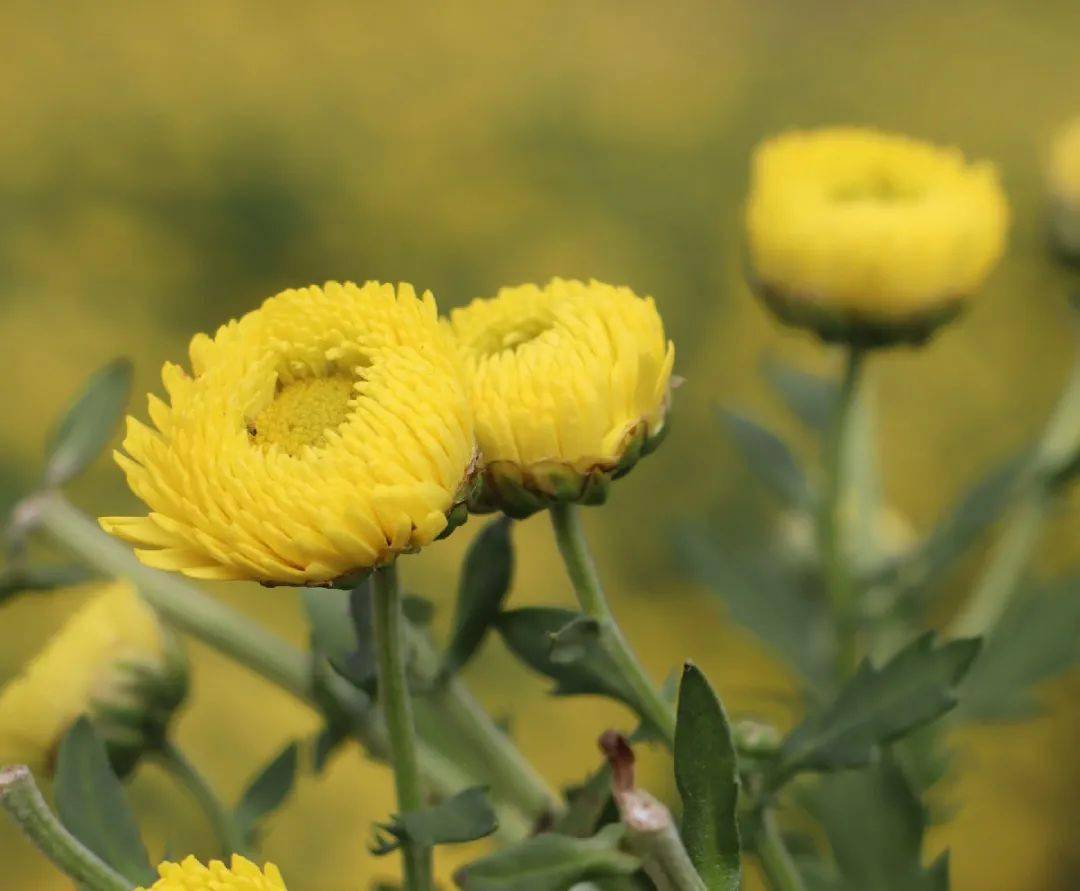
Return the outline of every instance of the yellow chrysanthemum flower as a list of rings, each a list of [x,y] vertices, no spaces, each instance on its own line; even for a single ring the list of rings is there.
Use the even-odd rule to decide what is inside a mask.
[[[125,771],[144,748],[160,740],[170,717],[187,692],[186,661],[153,612],[128,583],[118,582],[92,588],[91,597],[23,670],[0,691],[0,763],[23,763],[39,774],[50,773],[58,745],[70,726],[82,715],[88,715],[107,744],[116,766]]]
[[[968,296],[975,292],[1003,253],[1009,210],[994,167],[986,162],[968,164],[961,153],[905,137],[855,127],[789,133],[762,143],[755,151],[746,217],[750,271],[756,289],[784,322],[815,329],[822,337],[871,345],[925,339],[937,325],[956,314]]]
[[[655,447],[666,427],[674,352],[652,298],[640,298],[626,287],[555,279],[542,288],[531,284],[502,289],[495,298],[479,299],[452,313],[451,324],[465,350],[472,375],[474,412],[483,465],[482,485],[473,503],[474,510],[500,509],[514,516],[524,516],[555,501],[602,502],[611,479],[629,470],[638,458]]]
[[[222,861],[212,860],[207,867],[190,855],[181,863],[164,862],[158,866],[159,879],[149,889],[141,888],[136,891],[287,891],[280,872],[274,864],[268,862],[263,869],[241,856],[233,854],[229,868]]]
[[[102,518],[103,528],[141,547],[135,552],[149,565],[207,579],[253,579],[269,584],[320,585],[341,583],[431,542],[461,520],[475,449],[472,418],[459,350],[439,320],[433,295],[418,297],[411,285],[333,283],[286,291],[265,301],[260,308],[220,328],[213,338],[200,334],[190,342],[191,376],[175,364],[165,364],[162,377],[171,402],[150,397],[149,413],[156,430],[130,418],[123,453],[116,456],[133,491],[150,507],[150,516]]]
[[[1048,185],[1054,204],[1053,230],[1055,241],[1066,257],[1080,260],[1080,117],[1065,127],[1053,142],[1048,169]]]

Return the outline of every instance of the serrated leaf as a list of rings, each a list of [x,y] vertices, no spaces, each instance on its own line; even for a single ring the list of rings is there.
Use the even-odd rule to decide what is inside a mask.
[[[111,767],[105,747],[88,720],[84,717],[78,719],[62,740],[59,748],[54,787],[55,804],[61,822],[74,836],[106,863],[137,885],[150,885],[155,878],[133,814],[125,797],[122,785]]]
[[[562,891],[581,881],[602,879],[606,877],[632,875],[641,865],[639,858],[618,849],[625,830],[621,824],[611,824],[589,839],[582,839],[556,834],[541,834],[473,862],[459,871],[454,877],[461,888],[470,891]]]
[[[592,646],[581,646],[577,659],[568,659],[565,650],[557,660],[552,655],[558,633],[583,617],[579,613],[559,608],[532,607],[505,612],[500,615],[496,626],[509,649],[531,668],[557,682],[551,693],[559,696],[595,694],[613,698],[628,704],[633,702],[633,694],[624,687],[618,669],[596,640]]]
[[[764,365],[764,375],[788,407],[807,427],[820,432],[828,429],[835,414],[838,390],[834,381],[803,371],[774,358],[769,358]]]
[[[714,891],[738,891],[741,878],[739,833],[736,814],[739,786],[737,760],[730,728],[723,706],[701,671],[690,662],[684,668],[679,694],[674,749],[674,762],[676,782],[683,804],[682,839],[696,870],[708,888]]]
[[[404,840],[411,840],[427,846],[470,842],[491,835],[498,827],[497,818],[484,787],[473,787],[455,795],[433,807],[397,815],[390,824],[378,824],[377,828],[390,836],[378,839],[372,852],[377,855],[384,855],[397,849]]]
[[[83,471],[105,447],[115,431],[129,398],[132,378],[132,365],[128,359],[116,359],[94,373],[87,381],[82,391],[68,408],[57,424],[46,448],[45,483],[50,486],[62,486]]]
[[[97,577],[91,569],[81,565],[69,566],[36,566],[6,569],[0,573],[0,604],[22,593],[38,593],[80,584]]]
[[[800,582],[772,556],[740,552],[708,539],[700,527],[687,525],[681,529],[676,545],[684,563],[698,579],[725,603],[732,619],[755,634],[779,658],[783,659],[814,687],[823,684],[831,675],[832,632],[821,602],[801,587]]]
[[[252,839],[262,820],[282,805],[292,791],[297,777],[299,764],[299,744],[293,741],[281,751],[253,780],[244,792],[234,812],[234,818],[238,828],[245,838]]]
[[[511,534],[511,519],[502,517],[488,523],[471,544],[465,557],[459,582],[453,632],[445,654],[443,672],[448,675],[464,667],[482,643],[491,626],[498,617],[511,586],[514,562]]]
[[[791,450],[779,436],[752,420],[736,412],[722,409],[720,416],[746,460],[750,469],[786,503],[798,506],[809,506],[813,499],[803,471]]]
[[[807,796],[810,809],[826,830],[840,879],[831,885],[839,891],[948,891],[948,865],[947,854],[926,870],[922,864],[922,850],[927,824],[927,813],[902,772],[890,757],[866,769],[828,775]]]
[[[978,639],[960,639],[936,647],[936,636],[931,632],[916,639],[879,669],[865,659],[854,675],[844,686],[833,703],[822,711],[812,714],[786,738],[774,770],[773,781],[777,783],[799,771],[825,771],[856,767],[871,763],[880,747],[937,718],[957,705],[956,689],[980,649]]]
[[[1063,673],[1080,661],[1080,578],[1071,578],[1016,600],[991,634],[963,684],[958,714],[967,719],[1000,720],[1029,716],[1037,710],[1032,688],[1038,683]]]

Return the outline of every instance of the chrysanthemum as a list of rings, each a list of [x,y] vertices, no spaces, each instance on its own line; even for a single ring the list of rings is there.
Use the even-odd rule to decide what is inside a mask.
[[[479,299],[452,313],[451,324],[467,355],[473,382],[473,404],[483,465],[482,486],[473,505],[476,510],[499,509],[520,517],[556,501],[601,502],[612,478],[629,470],[641,455],[655,447],[666,425],[674,352],[652,298],[640,298],[626,287],[555,279],[542,288],[531,284],[502,289],[495,298]]]
[[[1053,200],[1053,231],[1056,242],[1065,254],[1074,259],[1080,259],[1080,117],[1065,127],[1053,142],[1047,174],[1050,193]]]
[[[332,283],[287,291],[265,301],[260,308],[220,328],[214,338],[198,334],[190,344],[191,375],[175,364],[165,364],[163,378],[170,402],[150,396],[151,427],[129,418],[123,453],[116,454],[132,490],[151,508],[148,516],[102,518],[103,528],[140,546],[135,553],[149,565],[207,579],[252,579],[267,583],[318,585],[344,581],[431,542],[459,518],[476,446],[460,352],[438,319],[435,301],[429,292],[419,299],[410,285]]]
[[[90,597],[18,676],[0,690],[0,763],[23,763],[39,774],[50,772],[59,743],[72,724],[85,713],[108,744],[117,766],[127,767],[142,748],[161,736],[170,716],[186,694],[186,666],[178,650],[151,610],[128,583],[116,582],[94,588]]]
[[[786,134],[762,143],[754,153],[751,186],[746,215],[750,268],[756,289],[785,322],[816,329],[823,337],[867,344],[924,340],[937,324],[954,315],[979,286],[1003,253],[1008,216],[1007,204],[994,167],[986,162],[968,164],[959,151],[869,129],[838,128]]]
[[[160,878],[149,889],[141,888],[136,891],[287,891],[279,869],[273,864],[268,862],[262,869],[241,856],[233,854],[229,868],[222,861],[212,860],[207,867],[190,855],[181,863],[164,862],[158,866]]]

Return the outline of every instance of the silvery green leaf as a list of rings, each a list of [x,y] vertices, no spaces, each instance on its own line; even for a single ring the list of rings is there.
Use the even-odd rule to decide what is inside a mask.
[[[720,417],[747,462],[749,468],[787,504],[806,507],[814,500],[804,474],[795,456],[787,445],[779,436],[752,420],[734,411],[720,410]]]
[[[395,816],[390,823],[376,825],[382,836],[377,838],[373,853],[381,856],[396,850],[404,840],[412,840],[425,845],[451,844],[468,842],[491,835],[498,827],[497,819],[484,787],[473,787],[451,797],[436,806]]]
[[[770,358],[764,364],[764,372],[767,379],[791,411],[808,427],[819,432],[828,429],[836,410],[838,389],[834,381],[803,371],[775,358]]]

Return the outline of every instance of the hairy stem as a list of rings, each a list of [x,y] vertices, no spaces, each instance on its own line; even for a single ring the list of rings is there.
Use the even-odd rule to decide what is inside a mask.
[[[51,862],[83,888],[93,891],[133,891],[133,884],[109,866],[67,831],[46,804],[28,768],[24,766],[15,766],[0,770],[0,803],[23,832]]]
[[[864,354],[860,348],[852,346],[848,352],[833,419],[825,441],[824,458],[825,484],[818,520],[818,536],[825,587],[837,625],[837,669],[842,678],[851,671],[857,659],[856,639],[857,619],[855,598],[857,593],[850,570],[845,518],[848,482],[846,478],[848,436]]]
[[[423,787],[418,763],[417,742],[406,671],[406,645],[400,595],[395,567],[391,565],[376,571],[373,577],[374,605],[374,630],[378,668],[378,699],[388,731],[399,813],[420,810],[424,804]],[[429,891],[432,885],[431,848],[413,839],[403,838],[401,846],[406,887],[410,891]]]
[[[157,753],[159,763],[191,794],[205,814],[212,826],[220,846],[220,854],[227,860],[231,854],[236,853],[251,857],[251,852],[232,815],[224,805],[210,784],[179,748],[167,740]]]
[[[672,705],[663,700],[629,646],[608,605],[584,537],[577,506],[572,504],[556,504],[549,510],[559,550],[582,611],[598,623],[601,643],[618,668],[623,679],[633,695],[636,709],[643,720],[660,734],[669,749],[674,744],[675,714]]]

